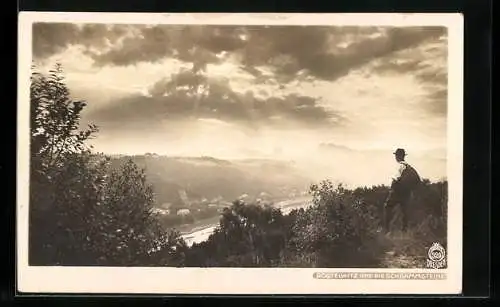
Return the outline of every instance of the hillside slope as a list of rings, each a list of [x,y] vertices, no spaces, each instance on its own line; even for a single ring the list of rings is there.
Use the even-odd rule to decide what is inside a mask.
[[[140,167],[145,169],[147,179],[152,185],[159,205],[166,203],[175,203],[181,201],[184,192],[188,199],[195,200],[220,198],[230,202],[243,194],[247,194],[252,197],[256,197],[263,192],[275,198],[287,197],[292,193],[298,193],[304,191],[309,187],[310,181],[302,176],[292,163],[269,160],[236,160],[232,161],[215,159],[210,157],[195,157],[191,158],[171,157],[152,155],[138,155],[134,156],[124,156],[114,157],[113,164],[117,166],[130,158]]]

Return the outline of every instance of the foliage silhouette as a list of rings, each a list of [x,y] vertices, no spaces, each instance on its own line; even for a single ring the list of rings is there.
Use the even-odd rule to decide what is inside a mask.
[[[64,80],[61,66],[57,64],[48,76],[37,72],[35,66],[31,81],[31,133],[29,261],[31,265],[118,265],[122,266],[139,265],[181,265],[183,260],[173,251],[178,247],[183,248],[177,232],[165,232],[161,227],[151,209],[154,202],[154,196],[150,186],[146,183],[144,174],[131,160],[118,169],[111,170],[109,166],[109,157],[92,152],[85,142],[97,132],[97,127],[91,124],[87,130],[81,130],[79,120],[86,103],[72,100]]]
[[[371,267],[400,266],[395,259],[387,259],[386,252],[391,251],[413,260],[410,267],[422,267],[427,250],[434,241],[446,245],[446,226],[447,182],[431,183],[427,181],[417,190],[412,207],[412,217],[409,234],[397,237],[387,236],[380,232],[382,207],[389,192],[388,186],[367,187],[350,190],[323,180],[319,185],[312,185],[313,205],[306,209],[296,209],[284,216],[279,209],[234,201],[232,206],[224,211],[217,228],[207,241],[192,246],[185,251],[186,266],[278,267]]]

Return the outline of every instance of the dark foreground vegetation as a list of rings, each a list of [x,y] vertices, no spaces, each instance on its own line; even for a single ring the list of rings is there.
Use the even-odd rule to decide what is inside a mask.
[[[118,168],[110,166],[110,157],[92,152],[86,141],[97,133],[97,127],[91,125],[85,131],[80,128],[80,115],[86,103],[72,100],[63,78],[61,68],[57,66],[48,76],[33,72],[31,87],[31,156],[30,174],[29,257],[30,265],[113,266],[220,266],[257,267],[285,266],[296,267],[419,267],[424,263],[428,247],[434,242],[439,242],[446,247],[447,183],[425,181],[417,192],[412,205],[410,230],[404,234],[385,235],[379,231],[383,203],[389,190],[384,186],[348,190],[325,181],[311,189],[315,204],[307,209],[294,210],[288,215],[273,207],[235,202],[223,212],[217,229],[207,241],[188,247],[177,231],[162,227],[159,217],[154,213],[155,197],[143,171],[131,160]]]
[[[325,181],[311,189],[314,199],[312,208],[293,210],[289,215],[283,215],[279,209],[235,202],[232,207],[226,209],[214,234],[206,241],[185,250],[185,266],[194,266],[287,267],[380,267],[384,266],[399,267],[423,267],[428,249],[434,241],[446,245],[446,197],[446,182],[432,183],[425,181],[412,203],[410,232],[404,233],[396,232],[390,235],[380,232],[382,207],[389,189],[384,186],[348,190]],[[394,223],[397,228],[397,219]]]

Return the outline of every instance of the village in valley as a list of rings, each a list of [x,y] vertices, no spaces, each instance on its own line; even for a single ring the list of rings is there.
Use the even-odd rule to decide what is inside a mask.
[[[261,205],[273,205],[285,201],[291,201],[309,196],[308,181],[301,178],[291,164],[269,160],[224,160],[206,156],[198,157],[174,157],[147,152],[143,154],[129,155],[112,155],[111,163],[116,167],[130,159],[145,169],[149,183],[152,185],[155,197],[155,206],[152,212],[157,215],[165,228],[175,228],[187,231],[198,224],[217,223],[224,209],[230,207],[236,201]],[[172,174],[176,174],[174,182],[171,178]]]
[[[165,223],[175,226],[190,224],[200,220],[218,218],[225,208],[230,207],[235,200],[230,201],[219,196],[212,199],[202,198],[200,199],[190,198],[185,190],[178,190],[179,198],[173,202],[165,202],[160,204],[152,210],[157,214],[164,219]],[[237,200],[245,203],[249,203],[261,205],[272,205],[277,202],[290,199],[307,196],[309,191],[300,191],[295,188],[282,187],[280,195],[276,196],[263,191],[255,195],[251,195],[244,193],[239,196]]]

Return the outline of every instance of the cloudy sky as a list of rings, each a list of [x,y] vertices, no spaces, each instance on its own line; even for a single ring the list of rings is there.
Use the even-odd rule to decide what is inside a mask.
[[[225,158],[275,156],[292,157],[306,156],[318,150],[321,144],[328,143],[359,150],[379,150],[391,152],[396,147],[404,147],[410,152],[420,154],[431,152],[445,156],[447,95],[447,28],[433,27],[377,27],[267,26],[137,25],[70,24],[38,23],[33,26],[33,60],[40,67],[48,67],[58,61],[63,66],[72,95],[89,103],[83,120],[93,122],[101,128],[94,144],[97,150],[112,153],[136,153],[153,152],[176,155],[209,155]]]

